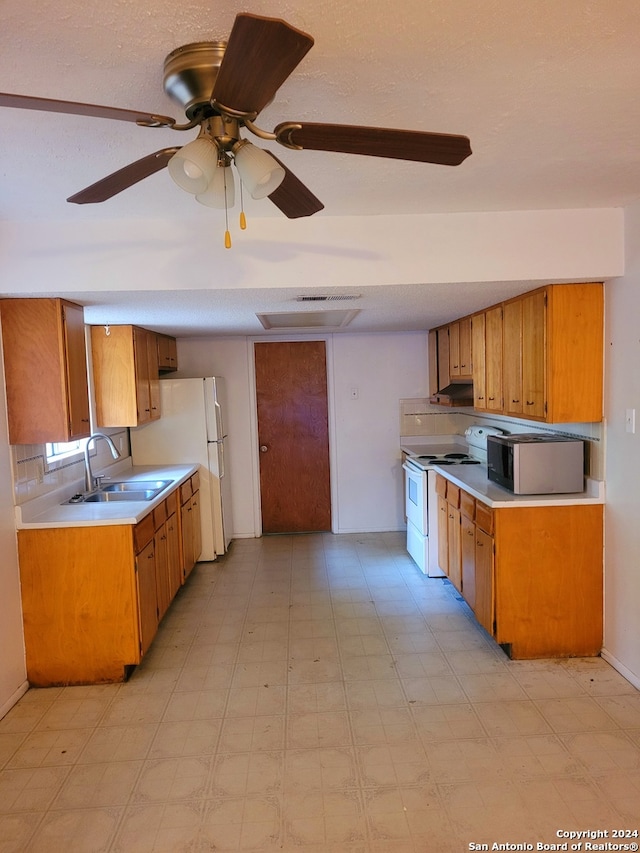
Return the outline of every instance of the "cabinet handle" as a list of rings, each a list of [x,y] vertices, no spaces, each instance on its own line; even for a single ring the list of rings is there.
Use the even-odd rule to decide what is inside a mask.
[[[484,396],[478,396],[477,398],[479,401],[484,400]]]
[[[495,399],[495,397],[489,397],[489,401],[494,401]]]
[[[520,402],[519,399],[512,399],[512,403],[518,403]]]
[[[535,404],[534,401],[526,401],[526,405],[529,406],[531,406]]]

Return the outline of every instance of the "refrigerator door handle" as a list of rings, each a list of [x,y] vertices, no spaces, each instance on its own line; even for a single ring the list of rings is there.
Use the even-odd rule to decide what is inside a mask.
[[[224,442],[222,439],[217,442],[218,446],[219,471],[220,480],[225,476],[225,465]]]
[[[224,436],[224,432],[222,414],[222,410],[219,402],[216,399],[214,402],[214,407],[216,423],[217,431],[217,440],[221,440]]]

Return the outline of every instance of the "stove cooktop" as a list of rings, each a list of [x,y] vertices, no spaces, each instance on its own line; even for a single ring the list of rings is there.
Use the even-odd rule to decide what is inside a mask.
[[[421,454],[413,458],[423,465],[427,465],[431,464],[436,465],[476,465],[481,464],[480,460],[473,458],[469,454],[460,452],[454,452],[441,455],[433,454]]]

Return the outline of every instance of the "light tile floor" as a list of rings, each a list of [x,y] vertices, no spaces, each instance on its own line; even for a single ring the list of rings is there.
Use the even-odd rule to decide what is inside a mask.
[[[324,534],[235,541],[229,554],[216,563],[199,564],[170,609],[145,660],[126,684],[31,690],[0,723],[0,851],[26,853],[170,853],[174,851],[284,851],[288,853],[450,853],[500,844],[563,844],[557,831],[607,831],[640,829],[640,693],[600,658],[512,663],[476,623],[449,583],[423,577],[405,553],[402,533],[338,536]]]

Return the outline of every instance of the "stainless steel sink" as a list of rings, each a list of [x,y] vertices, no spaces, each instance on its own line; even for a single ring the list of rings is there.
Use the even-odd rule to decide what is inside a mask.
[[[160,491],[148,489],[144,490],[139,490],[135,491],[103,491],[95,492],[85,496],[82,503],[106,502],[129,501],[147,501],[152,499]]]
[[[150,501],[164,489],[171,484],[172,480],[152,480],[148,481],[136,480],[130,481],[111,481],[102,485],[95,491],[88,493],[75,495],[65,503],[81,505],[87,503],[117,502],[126,501]]]
[[[146,491],[151,491],[157,494],[172,482],[168,480],[156,480],[152,481],[129,481],[109,482],[101,485],[99,491],[105,493],[120,493]]]

